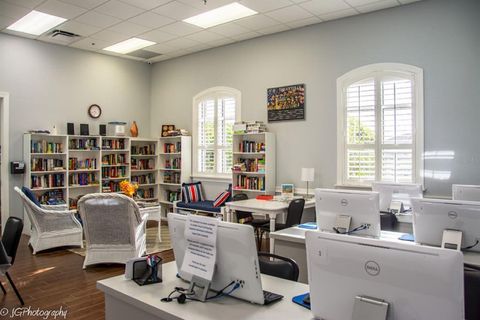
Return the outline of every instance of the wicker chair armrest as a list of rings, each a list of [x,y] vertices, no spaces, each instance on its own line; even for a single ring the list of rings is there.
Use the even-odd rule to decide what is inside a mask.
[[[59,205],[41,205],[41,208],[47,210],[61,211],[65,211],[69,209],[68,208],[67,204],[61,204]]]

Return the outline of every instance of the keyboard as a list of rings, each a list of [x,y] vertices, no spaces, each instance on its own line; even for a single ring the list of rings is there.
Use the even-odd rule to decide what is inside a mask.
[[[282,299],[284,297],[281,295],[277,294],[267,291],[263,290],[264,300],[264,305],[267,305],[274,302]]]

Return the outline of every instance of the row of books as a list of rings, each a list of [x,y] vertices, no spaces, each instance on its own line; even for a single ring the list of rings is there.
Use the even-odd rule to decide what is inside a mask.
[[[49,159],[41,158],[32,158],[31,161],[31,170],[34,171],[47,171],[60,170],[64,170],[64,161],[61,159],[57,159],[47,158]]]
[[[117,178],[126,177],[127,175],[127,168],[122,166],[123,167],[110,167],[102,168],[102,179],[105,178],[105,179],[112,178]]]
[[[132,176],[131,179],[132,182],[135,182],[139,184],[150,184],[155,183],[155,174],[151,173],[148,174]]]
[[[120,192],[121,190],[118,181],[104,181],[102,184],[102,191],[103,193],[114,192]]]
[[[102,156],[102,164],[105,165],[127,165],[128,163],[128,159],[125,154],[108,154],[110,155],[106,155]]]
[[[164,168],[169,169],[181,169],[181,158],[174,158],[172,159],[166,159],[165,161]]]
[[[239,159],[238,162],[233,165],[232,170],[234,172],[250,172],[265,173],[265,159],[262,159],[257,158],[253,159]]]
[[[155,189],[153,188],[141,188],[143,189],[138,189],[136,192],[136,198],[143,199],[149,199],[156,198],[155,191]]]
[[[61,143],[49,142],[45,140],[33,141],[32,139],[31,144],[31,153],[63,153],[63,143]]]
[[[96,184],[100,183],[98,181],[95,173],[76,173],[74,174],[70,174],[69,177],[69,184],[70,186],[75,185],[80,185],[82,186]]]
[[[235,186],[234,188],[239,189],[261,190],[265,190],[265,177],[249,177],[244,175],[240,175],[236,177]]]
[[[132,159],[131,162],[131,166],[132,170],[151,170],[155,169],[155,160],[153,159]]]
[[[266,125],[261,121],[244,121],[240,122],[235,122],[233,129],[235,134],[254,133],[262,133],[267,131],[266,129]]]
[[[131,154],[134,155],[155,155],[155,146],[153,143],[152,145],[138,146],[131,146]]]
[[[64,174],[47,174],[45,175],[35,176],[31,176],[31,184],[32,188],[44,188],[63,187],[64,185]]]
[[[166,153],[177,153],[181,152],[181,142],[178,142],[174,143],[164,143],[163,148],[163,152]]]
[[[181,200],[181,192],[179,191],[175,191],[167,190],[166,193],[166,200],[170,202],[178,201]]]
[[[72,150],[97,150],[99,149],[97,139],[95,138],[76,138],[74,139],[70,139],[69,142],[69,149]]]
[[[102,149],[115,150],[121,150],[125,149],[126,145],[125,144],[125,139],[121,138],[122,139],[106,139],[102,140]]]
[[[163,175],[163,181],[164,183],[168,183],[179,184],[181,180],[180,179],[181,176],[179,172],[164,172]]]
[[[37,196],[38,201],[42,204],[46,204],[55,205],[65,204],[64,195],[62,190],[53,190],[42,193],[41,195]]]
[[[79,159],[75,157],[71,158],[69,158],[69,170],[71,170],[92,169],[92,170],[97,168],[97,159],[95,158]]]
[[[261,142],[251,141],[246,141],[246,140],[239,143],[239,152],[265,152],[265,143]]]

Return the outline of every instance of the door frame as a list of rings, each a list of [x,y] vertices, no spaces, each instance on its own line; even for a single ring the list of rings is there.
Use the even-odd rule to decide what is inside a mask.
[[[0,233],[3,233],[3,228],[9,216],[10,179],[9,174],[9,128],[9,93],[5,92],[0,92],[0,98],[1,132],[1,137],[0,141],[1,149],[1,162],[0,166],[1,174],[1,192],[1,214],[2,224]]]

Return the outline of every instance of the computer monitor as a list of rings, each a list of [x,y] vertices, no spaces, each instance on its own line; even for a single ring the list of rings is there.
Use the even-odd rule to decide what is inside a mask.
[[[380,210],[385,212],[390,211],[391,207],[392,200],[394,201],[401,202],[405,210],[411,209],[411,205],[410,198],[423,198],[422,184],[403,184],[380,182],[373,182],[372,185],[372,191],[379,192],[380,206]]]
[[[461,231],[462,235],[461,248],[469,248],[469,250],[480,252],[480,244],[477,242],[480,241],[480,202],[452,200],[430,199],[420,199],[412,198],[413,214],[413,229],[415,242],[422,244],[436,246],[442,246],[443,231],[448,229]]]
[[[306,231],[306,245],[311,308],[315,318],[340,320],[363,319],[372,319],[374,316],[352,317],[354,313],[358,316],[362,307],[372,308],[377,312],[384,304],[378,300],[388,303],[387,320],[405,319],[426,320],[464,320],[463,255],[458,251],[386,241],[375,239],[341,235],[315,231]],[[376,303],[366,305],[359,300],[375,301]]]
[[[480,185],[467,185],[453,184],[452,187],[452,199],[455,200],[480,201]]]
[[[253,228],[247,225],[223,222],[219,222],[217,230],[217,249],[215,269],[211,285],[211,289],[219,291],[233,281],[240,280],[244,281],[243,285],[230,294],[231,296],[259,304],[264,304],[264,298],[260,274],[260,270],[257,253]],[[191,281],[192,275],[181,270],[187,242],[185,238],[185,228],[187,216],[173,213],[168,213],[168,223],[170,234],[172,244],[179,275],[184,281]]]
[[[331,232],[335,232],[334,228],[338,225],[336,220],[340,216],[348,216],[351,218],[350,225],[350,230],[357,228],[364,224],[368,224],[369,228],[353,233],[356,235],[363,235],[376,237],[380,237],[380,223],[379,200],[379,196],[377,192],[372,192],[348,190],[326,189],[315,189],[316,215],[317,225],[319,230]]]

